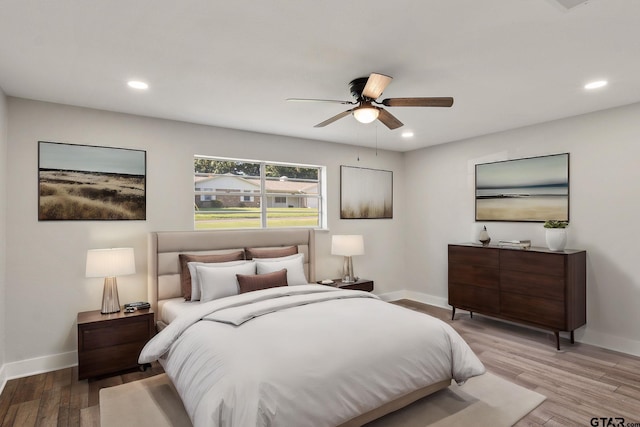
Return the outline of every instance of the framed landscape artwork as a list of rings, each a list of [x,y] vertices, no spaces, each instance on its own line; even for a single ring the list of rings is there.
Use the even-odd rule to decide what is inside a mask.
[[[39,221],[56,220],[146,220],[146,151],[140,150],[68,144],[40,141],[38,148],[38,176],[39,190],[38,217]]]
[[[552,219],[556,220],[569,221],[569,153],[504,161],[476,165],[475,174],[475,205],[476,221],[504,221],[541,222]]]
[[[389,171],[345,166],[341,167],[340,219],[377,219],[393,217],[393,173]]]

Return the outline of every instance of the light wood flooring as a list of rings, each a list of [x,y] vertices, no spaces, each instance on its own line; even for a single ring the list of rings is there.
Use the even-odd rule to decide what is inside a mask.
[[[521,420],[515,426],[584,426],[623,425],[614,419],[619,416],[625,419],[624,426],[640,426],[640,358],[580,343],[570,344],[569,339],[561,339],[561,351],[556,351],[554,333],[535,330],[502,322],[474,314],[472,319],[467,312],[457,312],[455,320],[451,322],[451,311],[406,300],[400,300],[398,304],[438,317],[453,326],[472,348],[489,371],[522,386],[548,397],[541,405]],[[594,418],[614,418],[610,424],[601,420],[595,425],[590,421]]]
[[[456,320],[452,322],[450,311],[402,299],[397,304],[433,315],[452,325],[470,345],[489,371],[546,396],[546,401],[520,421],[516,426],[577,426],[608,425],[601,420],[596,424],[591,423],[591,418],[625,418],[625,425],[640,425],[640,358],[577,343],[572,345],[566,340],[561,340],[561,350],[557,352],[553,334],[504,323],[476,315],[471,319],[466,312],[456,313]],[[145,372],[134,371],[100,379],[77,381],[77,368],[70,368],[8,381],[0,397],[0,426],[99,426],[99,389],[140,379],[161,373],[163,368],[155,364]],[[619,425],[614,419],[610,425]]]

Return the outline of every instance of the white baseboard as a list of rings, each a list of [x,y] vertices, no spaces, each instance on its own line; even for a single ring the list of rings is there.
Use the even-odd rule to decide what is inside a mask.
[[[617,336],[602,333],[597,331],[591,330],[587,326],[583,332],[579,331],[575,333],[575,337],[576,341],[615,351],[640,357],[640,342]]]
[[[431,295],[419,292],[406,290],[401,290],[382,294],[378,295],[382,300],[387,301],[393,301],[403,299],[407,299],[426,304],[451,310],[451,306],[449,306],[446,298],[438,297]]]
[[[1,394],[6,384],[7,379],[6,378],[5,370],[5,366],[3,363],[0,367],[0,394]]]
[[[39,357],[15,362],[5,363],[0,369],[0,393],[4,388],[7,381],[12,379],[24,377],[71,367],[77,365],[77,351],[70,352]]]

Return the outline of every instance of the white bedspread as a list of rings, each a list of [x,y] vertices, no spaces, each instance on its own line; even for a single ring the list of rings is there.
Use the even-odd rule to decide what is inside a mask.
[[[151,340],[142,351],[139,361],[145,363],[161,358],[165,369],[178,391],[194,426],[278,426],[311,427],[336,426],[412,391],[440,381],[452,378],[460,382],[484,372],[484,367],[461,337],[447,324],[435,318],[381,301],[373,294],[314,285],[265,289],[205,303],[192,312],[179,317]]]

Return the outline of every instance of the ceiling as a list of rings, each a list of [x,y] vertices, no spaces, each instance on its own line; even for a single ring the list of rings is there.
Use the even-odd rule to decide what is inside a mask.
[[[234,0],[230,1],[212,0],[0,0],[0,88],[11,96],[238,129],[404,151],[609,108],[640,101],[640,0],[591,0],[586,4],[573,0]],[[385,107],[406,125],[392,132],[380,123],[365,125],[348,116],[322,129],[312,126],[350,107],[338,104],[285,102],[287,97],[352,100],[347,83],[355,78],[369,75],[372,71],[395,77],[381,98],[451,96],[456,100],[452,108]],[[584,84],[595,79],[608,79],[608,86],[591,92],[583,89]],[[129,79],[145,80],[151,87],[146,91],[131,90],[126,84]],[[403,130],[414,131],[414,138],[402,138]]]

